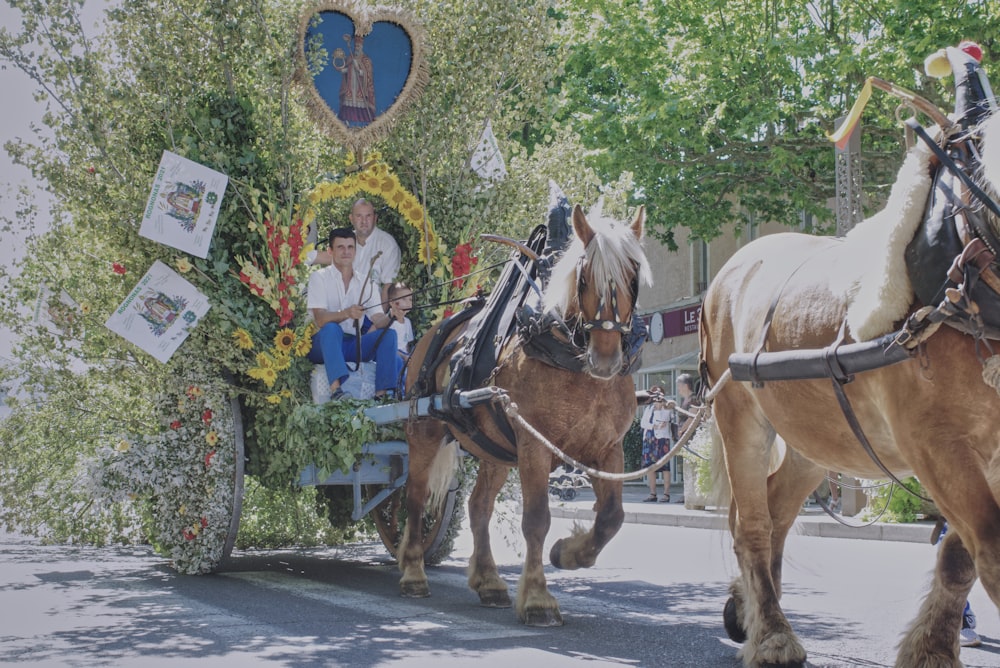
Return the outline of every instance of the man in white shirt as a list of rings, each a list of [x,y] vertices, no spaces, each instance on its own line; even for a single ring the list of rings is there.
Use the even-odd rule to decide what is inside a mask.
[[[307,306],[319,330],[312,338],[312,348],[308,357],[315,364],[324,363],[330,385],[331,398],[337,399],[344,395],[340,385],[347,379],[349,372],[347,362],[376,361],[375,396],[382,396],[395,387],[402,365],[396,352],[397,346],[396,333],[388,328],[392,321],[384,312],[376,283],[365,280],[365,276],[353,270],[356,248],[354,229],[348,228],[336,228],[330,231],[329,250],[332,256],[332,264],[312,273],[308,281]],[[360,334],[360,360],[358,352],[358,338]]]
[[[380,296],[384,311],[388,309],[388,289],[396,279],[400,268],[401,256],[400,248],[392,235],[377,227],[377,216],[373,205],[365,199],[358,199],[352,206],[349,219],[356,234],[357,250],[354,262],[355,271],[364,277],[371,273],[371,280],[380,286]]]

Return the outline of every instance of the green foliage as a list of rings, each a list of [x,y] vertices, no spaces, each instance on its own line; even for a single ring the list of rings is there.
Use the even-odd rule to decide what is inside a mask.
[[[240,549],[256,548],[271,549],[292,546],[303,546],[336,545],[368,534],[359,531],[365,524],[331,524],[324,513],[317,513],[316,506],[320,499],[321,489],[313,487],[300,488],[287,485],[279,490],[262,485],[255,477],[247,476],[240,527],[236,540],[236,547]]]
[[[868,497],[868,504],[865,512],[866,516],[881,516],[879,521],[898,523],[911,523],[919,520],[939,517],[940,513],[935,506],[919,497],[928,497],[928,494],[917,478],[911,476],[902,480],[903,484],[909,492],[901,488],[896,484],[885,484],[877,486],[866,485],[865,490]]]
[[[997,54],[1000,15],[986,3],[879,0],[863,4],[790,2],[736,3],[719,0],[682,0],[665,3],[616,2],[609,0],[576,0],[558,3],[551,13],[560,24],[560,44],[565,53],[557,122],[571,126],[592,150],[592,161],[604,179],[631,170],[636,184],[635,201],[647,203],[651,232],[673,246],[673,228],[685,227],[704,240],[741,228],[747,218],[797,225],[803,210],[829,222],[827,200],[834,196],[833,147],[824,136],[849,109],[866,77],[875,75],[926,96],[949,112],[953,105],[948,87],[923,75],[922,60],[937,49],[969,39],[981,42],[987,66]],[[880,207],[902,159],[902,133],[895,118],[896,98],[876,92],[863,118],[864,189],[872,206]]]

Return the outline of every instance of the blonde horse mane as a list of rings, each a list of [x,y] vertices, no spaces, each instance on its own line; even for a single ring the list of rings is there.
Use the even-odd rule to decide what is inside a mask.
[[[629,288],[630,273],[634,271],[641,282],[648,286],[652,286],[652,273],[641,243],[629,226],[603,215],[599,203],[588,217],[587,223],[594,232],[593,241],[585,247],[578,234],[574,236],[561,258],[553,268],[550,282],[543,299],[543,306],[546,311],[553,311],[565,316],[572,310],[577,288],[577,268],[580,260],[590,268],[592,284],[601,292],[600,296],[607,299],[611,284],[616,286],[621,295],[623,288]]]

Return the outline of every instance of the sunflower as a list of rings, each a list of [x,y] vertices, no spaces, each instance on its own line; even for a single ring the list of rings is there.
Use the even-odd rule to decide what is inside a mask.
[[[309,354],[312,346],[310,337],[303,336],[303,338],[299,339],[294,348],[294,354],[298,357],[303,357]]]
[[[277,373],[274,368],[264,369],[262,380],[267,388],[272,388],[277,379]]]
[[[237,328],[232,335],[240,349],[247,350],[253,349],[254,343],[250,334],[244,328]]]
[[[275,348],[279,353],[286,354],[290,353],[295,343],[295,334],[293,330],[288,328],[285,328],[280,330],[275,334],[274,341]]]
[[[211,446],[215,446],[218,441],[218,436],[217,432],[213,430],[207,433],[205,437],[207,443]]]
[[[271,404],[280,404],[282,400],[281,396],[277,394],[271,394],[266,397],[266,401]]]
[[[277,372],[279,372],[288,369],[291,365],[291,355],[280,352],[274,356],[274,360],[272,368]]]

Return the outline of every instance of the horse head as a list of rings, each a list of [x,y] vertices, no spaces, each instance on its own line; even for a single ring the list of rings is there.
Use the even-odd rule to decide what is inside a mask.
[[[645,217],[644,208],[640,206],[630,226],[597,214],[590,222],[577,204],[571,213],[575,236],[552,272],[552,279],[545,294],[544,307],[561,315],[574,332],[574,341],[582,347],[584,371],[595,378],[610,379],[621,371],[623,363],[623,339],[631,331],[640,281],[652,285],[650,267],[641,246]]]

